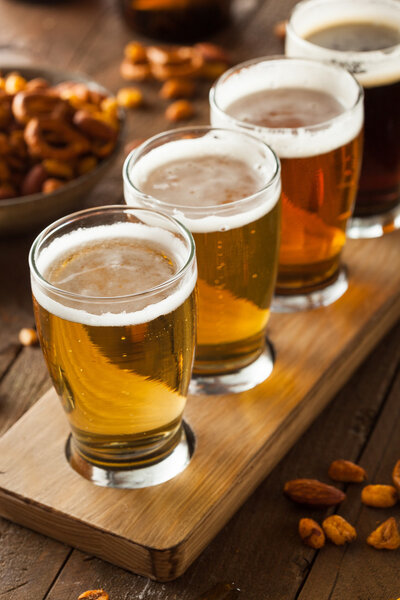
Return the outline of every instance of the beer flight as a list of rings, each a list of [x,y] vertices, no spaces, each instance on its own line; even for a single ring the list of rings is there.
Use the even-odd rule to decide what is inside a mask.
[[[340,258],[347,237],[375,237],[400,227],[400,6],[397,0],[304,0],[295,7],[288,26],[285,57],[265,57],[237,65],[222,75],[210,91],[211,126],[178,129],[156,135],[134,150],[127,158],[123,169],[125,206],[108,206],[77,212],[50,225],[35,239],[29,258],[37,328],[48,369],[72,429],[66,452],[71,466],[84,477],[101,486],[135,488],[155,485],[173,478],[189,464],[192,450],[182,417],[188,392],[206,395],[243,392],[266,380],[273,369],[273,356],[265,331],[271,310],[291,312],[327,306],[341,297],[349,285]]]

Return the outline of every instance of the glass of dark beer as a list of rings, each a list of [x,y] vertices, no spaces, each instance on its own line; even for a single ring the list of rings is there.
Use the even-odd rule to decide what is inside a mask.
[[[153,207],[174,216],[192,232],[195,240],[199,273],[198,282],[198,318],[197,341],[192,381],[190,387],[190,393],[213,394],[245,391],[264,381],[272,371],[273,363],[270,347],[266,340],[266,330],[276,278],[280,227],[280,197],[281,189],[279,161],[273,151],[260,140],[242,132],[206,127],[173,130],[153,137],[131,153],[124,165],[124,198],[128,205]]]
[[[365,128],[363,162],[354,216],[350,223],[348,235],[355,238],[377,237],[400,227],[400,25],[400,2],[396,0],[305,0],[297,5],[292,13],[287,29],[286,55],[314,58],[342,65],[354,74],[364,89],[365,101]]]
[[[82,211],[58,220],[39,235],[32,246],[29,259],[35,316],[41,345],[53,383],[68,418],[71,430],[66,451],[70,465],[84,477],[101,486],[128,488],[148,487],[170,479],[186,468],[192,451],[182,418],[193,363],[195,335],[195,286],[197,273],[193,237],[183,226],[170,217],[148,210],[109,206]]]
[[[273,304],[273,310],[288,312],[328,305],[337,300],[347,289],[347,275],[341,264],[341,255],[346,239],[346,224],[353,211],[361,160],[363,109],[363,91],[353,76],[344,69],[317,61],[279,57],[267,57],[240,64],[223,74],[210,91],[211,121],[214,125],[231,127],[254,134],[272,147],[280,158],[282,171],[282,227],[276,295]]]

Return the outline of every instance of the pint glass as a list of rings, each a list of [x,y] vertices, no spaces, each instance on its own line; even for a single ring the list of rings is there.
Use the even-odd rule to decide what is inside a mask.
[[[114,487],[144,487],[166,481],[184,469],[190,459],[190,450],[182,422],[194,351],[196,262],[192,236],[183,226],[170,217],[147,210],[110,206],[82,211],[58,220],[39,235],[32,246],[29,259],[35,316],[41,345],[52,380],[67,415],[72,433],[67,445],[67,455],[72,467],[85,477],[100,485]]]
[[[360,169],[363,114],[362,89],[352,75],[342,68],[314,61],[281,57],[258,59],[233,67],[218,80],[210,92],[211,118],[213,125],[228,126],[257,135],[274,149],[281,161],[282,175],[282,231],[276,294],[272,309],[279,311],[290,311],[327,305],[338,299],[347,290],[347,277],[341,266],[341,255],[346,239],[346,224],[352,212]]]
[[[363,163],[354,214],[348,233],[351,238],[377,237],[400,227],[400,29],[400,2],[396,0],[305,0],[295,7],[287,29],[286,55],[314,58],[342,65],[352,72],[364,88],[365,102],[365,129]]]
[[[272,369],[272,359],[265,334],[276,277],[280,226],[280,169],[279,162],[272,150],[260,140],[240,132],[203,127],[180,129],[155,136],[130,154],[124,165],[124,193],[126,202],[131,205],[150,206],[173,215],[190,229],[195,239],[199,273],[198,284],[198,327],[193,379],[190,388],[193,393],[217,393],[236,392],[251,388],[267,378]]]

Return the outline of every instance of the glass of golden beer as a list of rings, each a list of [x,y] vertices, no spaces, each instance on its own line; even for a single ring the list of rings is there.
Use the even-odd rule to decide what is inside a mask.
[[[286,52],[287,56],[299,56],[317,59],[342,65],[354,74],[364,89],[365,118],[363,163],[354,213],[348,232],[349,237],[366,238],[378,237],[400,227],[400,11],[400,2],[395,0],[306,0],[296,5],[287,27]]]
[[[227,126],[256,135],[273,148],[281,160],[282,176],[282,228],[276,293],[272,310],[288,312],[329,305],[340,297],[348,287],[346,272],[341,265],[341,254],[345,243],[347,222],[352,213],[356,192],[361,159],[363,112],[363,95],[361,87],[350,73],[339,67],[314,61],[281,57],[266,57],[240,64],[222,75],[210,91],[211,119],[213,126]]]
[[[192,452],[190,431],[182,419],[193,362],[195,335],[195,286],[197,273],[193,237],[183,226],[171,218],[153,211],[116,206],[108,206],[78,212],[57,221],[42,232],[33,243],[29,258],[35,316],[42,349],[55,388],[68,418],[71,430],[66,452],[71,466],[87,479],[101,486],[128,488],[147,487],[171,479],[187,466]]]
[[[201,127],[178,129],[153,137],[131,153],[126,160],[124,168],[124,192],[126,204],[156,208],[176,217],[192,232],[195,240],[199,273],[198,284],[198,320],[196,353],[190,392],[204,394],[239,392],[253,387],[266,379],[273,369],[271,349],[265,334],[276,277],[280,226],[280,194],[281,190],[279,161],[271,149],[260,140],[246,134],[229,130]]]

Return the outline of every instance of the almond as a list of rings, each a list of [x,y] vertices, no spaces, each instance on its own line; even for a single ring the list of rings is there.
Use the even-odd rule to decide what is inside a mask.
[[[338,515],[332,515],[323,520],[322,527],[326,536],[336,545],[344,545],[345,543],[349,543],[355,540],[357,536],[355,528],[351,525],[342,517]]]
[[[340,459],[332,462],[328,470],[328,474],[330,478],[336,481],[345,482],[360,482],[364,481],[367,477],[366,471],[358,465],[352,462],[347,460]]]
[[[284,485],[284,493],[292,500],[298,503],[313,506],[330,506],[335,505],[343,501],[346,497],[344,493],[337,488],[313,479],[298,479],[289,481]]]
[[[400,536],[396,521],[393,516],[385,521],[372,532],[367,539],[367,543],[377,549],[383,549],[394,550],[400,547]]]
[[[396,488],[390,485],[369,485],[364,487],[361,493],[361,499],[364,504],[368,506],[380,508],[386,508],[394,506],[398,500],[398,496]]]
[[[312,519],[308,518],[302,518],[299,522],[299,526],[298,528],[299,534],[304,544],[315,549],[318,549],[324,546],[325,542],[325,535],[322,529],[318,523]]]

